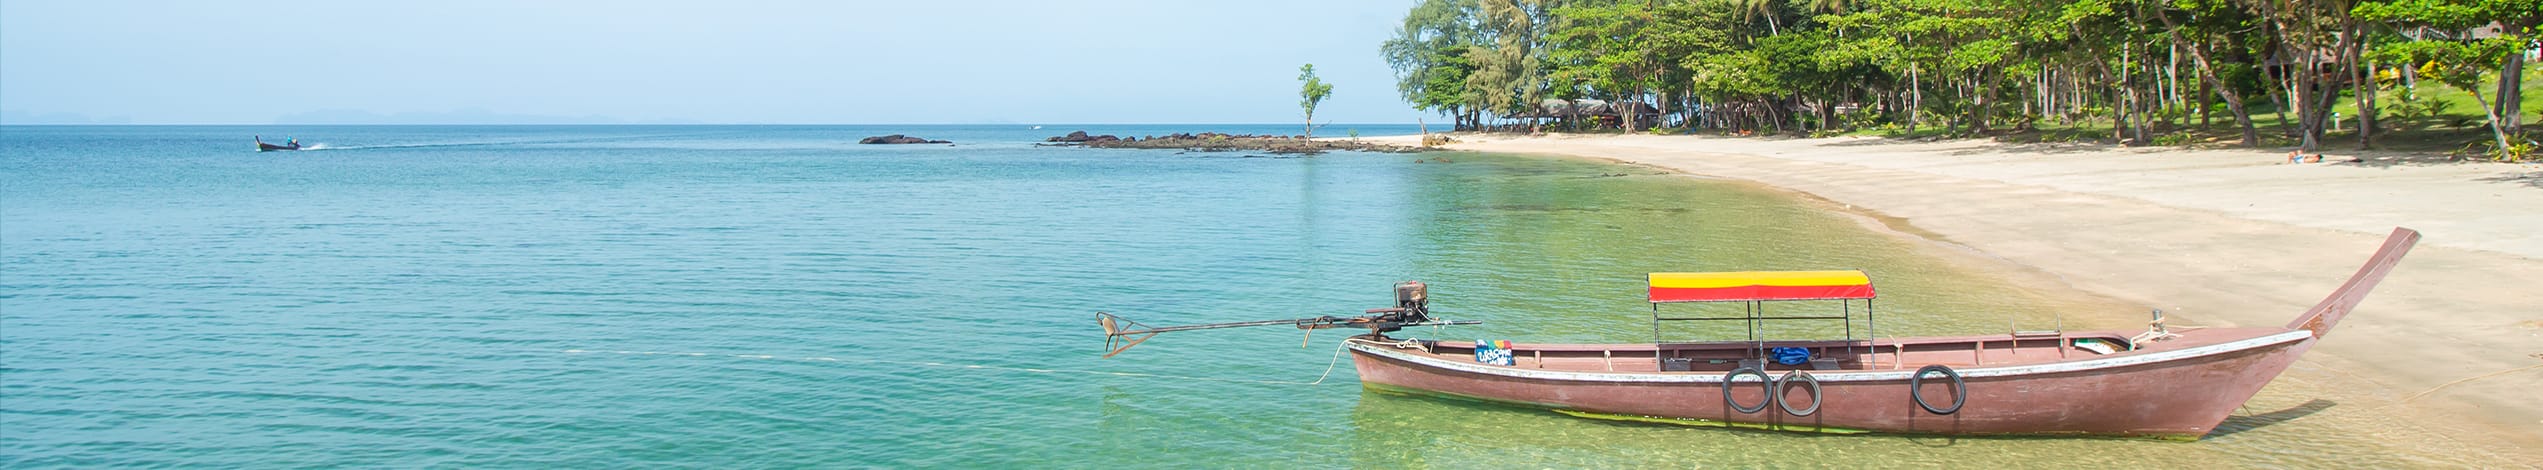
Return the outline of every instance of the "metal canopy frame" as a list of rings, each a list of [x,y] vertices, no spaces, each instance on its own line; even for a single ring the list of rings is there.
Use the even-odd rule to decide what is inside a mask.
[[[1746,340],[1749,344],[1749,359],[1761,359],[1766,357],[1765,339],[1760,331],[1768,320],[1838,320],[1842,324],[1847,352],[1863,355],[1874,353],[1870,340],[1877,338],[1877,317],[1874,312],[1874,297],[1856,298],[1788,299],[1760,300],[1755,299],[1652,301],[1654,344],[1668,344],[1662,333],[1661,324],[1665,321],[1741,321],[1747,329]],[[1742,315],[1733,317],[1670,317],[1663,314],[1659,306],[1665,303],[1720,303],[1736,302],[1742,305]],[[1767,313],[1767,302],[1823,301],[1836,300],[1840,305],[1840,315],[1771,315]],[[1852,319],[1856,299],[1862,301],[1865,323],[1865,336],[1857,339]],[[1861,342],[1861,350],[1857,352],[1857,342]]]

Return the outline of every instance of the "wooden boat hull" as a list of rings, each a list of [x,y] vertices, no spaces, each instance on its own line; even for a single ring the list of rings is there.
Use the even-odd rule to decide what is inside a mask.
[[[1777,429],[1971,435],[1998,434],[2088,434],[2197,438],[2205,435],[2289,366],[2355,308],[2421,238],[2417,231],[2397,227],[2377,252],[2331,295],[2281,328],[2210,328],[2184,332],[2150,331],[2142,340],[2125,332],[2063,332],[1842,342],[1738,342],[1604,345],[1514,344],[1507,346],[1509,365],[1477,362],[1474,343],[1391,340],[1373,333],[1348,340],[1356,367],[1365,386],[1416,391],[1630,418],[1658,418]],[[1790,408],[1770,402],[1758,375],[1731,375],[1733,369],[1756,363],[1761,347],[1793,347],[1817,350],[1806,372],[1764,365],[1770,375],[1809,374],[1818,385],[1815,397],[1803,387],[1779,387],[1776,399],[1796,404]],[[1957,389],[1939,374],[1914,387],[1910,384],[1928,364],[1955,369],[1965,385]],[[2132,344],[2124,352],[2102,347]]]
[[[1456,361],[1452,355],[1472,348],[1437,342],[1431,354],[1379,342],[1353,341],[1354,364],[1365,385],[1624,417],[1663,418],[1788,430],[1859,431],[1964,435],[2007,434],[2085,434],[2196,438],[2207,433],[2293,362],[2314,340],[2308,331],[2257,330],[2238,338],[2216,338],[2186,347],[2127,352],[2067,361],[1958,367],[1966,385],[1965,403],[1954,414],[1935,414],[1916,405],[1909,386],[1915,363],[1894,369],[1807,371],[1821,384],[1816,412],[1799,417],[1776,405],[1749,414],[1734,410],[1724,397],[1724,371],[1664,372],[1595,372],[1529,368],[1526,358],[1511,367]],[[1728,393],[1745,408],[1767,403],[1755,376],[1741,376]],[[1927,402],[1947,408],[1953,396],[1948,379],[1930,373],[1922,384]],[[1796,384],[1781,395],[1806,411],[1814,397]],[[1649,370],[1654,362],[1647,355],[1632,366]],[[1524,358],[1529,344],[1516,347]]]
[[[292,151],[302,149],[297,144],[291,145],[280,145],[257,142],[259,152],[266,151]]]

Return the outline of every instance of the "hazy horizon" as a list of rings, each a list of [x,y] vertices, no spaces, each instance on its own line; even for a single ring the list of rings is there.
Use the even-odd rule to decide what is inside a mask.
[[[122,122],[109,119],[99,119],[87,122],[24,122],[13,120],[0,120],[0,126],[142,126],[209,127],[302,126],[908,126],[931,127],[998,126],[1064,126],[1051,130],[1070,131],[1066,126],[1181,126],[1204,125],[1248,126],[1277,126],[1298,127],[1300,122],[995,122],[836,122],[756,123],[682,122],[517,122],[459,123],[422,122],[414,123],[317,123],[293,122],[251,123],[154,123]],[[1316,125],[1320,136],[1328,130],[1351,126],[1393,126],[1416,127],[1418,122],[1324,122],[1320,120]],[[58,119],[60,115],[38,117]]]
[[[518,4],[482,1],[364,4],[277,1],[217,5],[138,2],[33,2],[0,0],[0,124],[349,125],[474,124],[801,124],[828,125],[958,124],[1273,124],[1299,121],[1297,67],[1310,62],[1336,93],[1318,108],[1319,123],[1406,124],[1434,117],[1400,102],[1378,48],[1413,2],[1322,1],[1275,5],[1204,5],[1128,0],[1079,5],[994,1],[917,5],[766,1],[724,5],[672,2]]]

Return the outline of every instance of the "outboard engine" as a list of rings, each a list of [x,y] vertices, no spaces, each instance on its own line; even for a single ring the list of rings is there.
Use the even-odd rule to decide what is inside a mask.
[[[1402,309],[1407,318],[1408,322],[1417,322],[1427,320],[1427,285],[1419,281],[1403,281],[1394,285],[1396,307]]]
[[[1407,325],[1426,324],[1431,322],[1427,307],[1427,286],[1419,281],[1403,281],[1394,285],[1395,307],[1390,308],[1370,309],[1365,313],[1378,314],[1372,317],[1365,317],[1365,325],[1375,333],[1382,333],[1396,331]]]

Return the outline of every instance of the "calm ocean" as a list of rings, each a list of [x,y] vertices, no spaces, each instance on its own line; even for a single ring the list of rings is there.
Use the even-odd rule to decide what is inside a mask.
[[[1589,161],[1475,154],[1329,154],[1315,157],[1038,147],[1033,142],[1072,130],[1137,135],[1203,131],[1295,133],[1293,126],[704,126],[0,127],[0,468],[119,466],[236,467],[368,466],[553,467],[1322,467],[2081,466],[2159,461],[2180,465],[2384,466],[2459,463],[2338,437],[2370,417],[2236,422],[2206,441],[1837,437],[1599,421],[1534,410],[1362,390],[1346,363],[1316,385],[1345,333],[1270,328],[1166,334],[1113,359],[1100,359],[1099,310],[1158,325],[1350,314],[1387,304],[1392,281],[1429,281],[1441,316],[1488,322],[1414,336],[1552,341],[1650,341],[1641,281],[1649,271],[1863,268],[1881,285],[1884,334],[1980,333],[2054,321],[2045,311],[2086,308],[2133,320],[2142,307],[2009,287],[1824,206],[1775,190]],[[2303,385],[2273,386],[2252,407],[2267,412],[2307,400]],[[857,146],[859,137],[895,133],[956,141],[957,145]],[[256,153],[249,137],[296,138],[318,150]],[[1363,135],[1412,133],[1411,126],[1358,126]],[[2067,317],[2068,328],[2128,324]],[[1688,329],[1667,332],[1692,338],[1728,333]]]

